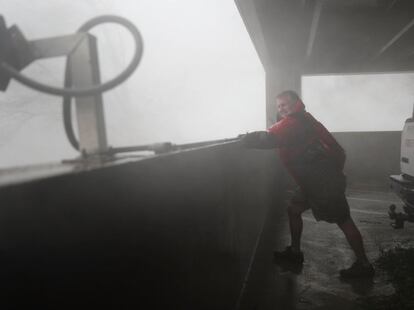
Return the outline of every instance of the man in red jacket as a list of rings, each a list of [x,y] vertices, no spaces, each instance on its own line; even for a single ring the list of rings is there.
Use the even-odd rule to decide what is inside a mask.
[[[274,252],[275,260],[299,264],[303,264],[304,256],[300,249],[300,244],[303,225],[302,214],[306,209],[311,209],[314,216],[318,221],[322,220],[331,223],[336,223],[343,232],[356,257],[356,261],[350,268],[341,270],[340,275],[344,278],[370,277],[374,275],[374,270],[367,258],[364,248],[361,233],[351,218],[348,203],[345,196],[345,189],[346,185],[345,176],[342,171],[345,163],[345,152],[326,128],[309,113],[305,111],[305,106],[296,93],[292,91],[285,91],[277,96],[276,103],[281,120],[266,131],[261,131],[249,133],[244,136],[243,141],[248,148],[278,148],[280,158],[283,163],[296,182],[298,187],[288,206],[289,224],[291,236],[291,245],[281,252]]]

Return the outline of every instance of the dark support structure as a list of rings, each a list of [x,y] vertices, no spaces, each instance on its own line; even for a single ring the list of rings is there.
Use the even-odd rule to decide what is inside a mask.
[[[329,1],[313,0],[235,0],[266,72],[267,104],[267,126],[275,121],[274,95],[282,90],[291,89],[300,92],[300,79],[302,75],[360,73],[414,71],[414,44],[413,40],[414,30],[414,2],[409,0],[335,0]]]
[[[53,166],[13,169],[1,172],[0,199],[2,203],[0,211],[0,289],[5,297],[0,300],[1,309],[35,307],[61,309],[108,307],[114,309],[130,308],[209,309],[254,309],[259,304],[280,305],[280,309],[290,309],[295,283],[292,278],[275,276],[273,271],[272,253],[286,230],[284,195],[286,187],[286,177],[273,151],[246,150],[237,142],[229,143],[141,159],[132,158],[97,167],[68,164]],[[374,135],[370,133],[336,133],[336,138],[344,147],[354,149],[348,156],[346,171],[349,183],[368,182],[397,172],[399,161],[398,146],[401,132],[379,132]],[[388,180],[384,177],[382,185],[387,186]],[[264,292],[263,287],[272,290]]]
[[[283,176],[273,151],[244,150],[238,142],[126,162],[118,162],[94,169],[73,166],[72,170],[53,177],[41,178],[41,173],[37,173],[37,178],[0,187],[1,208],[0,213],[0,288],[2,295],[0,305],[2,309],[28,308],[57,309],[99,308],[124,309],[214,309],[236,309],[249,289],[247,282],[251,275],[261,276],[253,264],[258,250],[270,258],[274,242],[259,245],[261,238],[274,239],[276,235],[264,236],[266,217],[279,208],[282,214],[279,191],[283,188]],[[13,181],[13,170],[2,176]],[[46,177],[50,170],[46,166],[44,172]],[[273,220],[272,225],[283,227]],[[30,176],[30,168],[24,173]]]

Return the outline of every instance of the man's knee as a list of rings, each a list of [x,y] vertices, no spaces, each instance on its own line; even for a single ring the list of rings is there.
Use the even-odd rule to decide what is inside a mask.
[[[290,217],[294,217],[301,216],[301,215],[306,209],[306,207],[305,206],[301,204],[292,203],[288,206],[287,210],[288,214]]]

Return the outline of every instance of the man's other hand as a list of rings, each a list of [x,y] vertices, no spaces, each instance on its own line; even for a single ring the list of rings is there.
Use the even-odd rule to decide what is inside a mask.
[[[277,141],[276,136],[266,131],[256,131],[254,132],[248,133],[244,135],[240,135],[241,139],[242,142],[245,147],[249,148],[268,149],[277,147]]]

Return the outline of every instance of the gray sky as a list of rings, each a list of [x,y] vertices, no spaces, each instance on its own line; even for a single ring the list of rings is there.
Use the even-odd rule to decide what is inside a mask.
[[[0,0],[0,7],[8,25],[17,24],[28,39],[44,38],[73,33],[87,20],[98,15],[109,14],[120,15],[132,21],[141,31],[145,44],[142,62],[133,77],[116,89],[104,95],[108,140],[112,146],[134,145],[165,141],[181,143],[231,137],[247,131],[263,129],[265,125],[265,93],[264,72],[233,0],[67,0],[31,0],[29,6],[27,0]],[[66,140],[63,130],[60,99],[30,90],[13,81],[6,93],[0,93],[0,167],[54,161],[77,156]],[[92,32],[98,37],[102,77],[106,80],[112,77],[125,67],[132,55],[133,46],[129,34],[119,26],[103,25]],[[31,64],[23,73],[46,83],[62,85],[64,59],[52,59]]]

